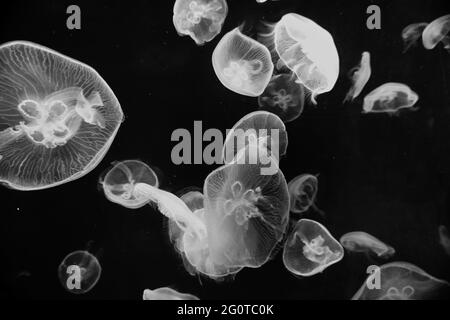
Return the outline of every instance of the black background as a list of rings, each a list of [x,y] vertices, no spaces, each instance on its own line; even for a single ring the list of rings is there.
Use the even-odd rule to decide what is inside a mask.
[[[393,246],[398,251],[393,260],[413,263],[436,277],[450,280],[450,260],[438,243],[438,224],[449,225],[450,149],[450,55],[440,46],[430,52],[419,45],[402,55],[401,29],[410,23],[428,21],[449,13],[443,1],[278,1],[259,4],[254,0],[228,0],[229,10],[221,35],[200,48],[188,37],[178,37],[172,22],[173,1],[14,1],[0,5],[0,43],[15,40],[28,40],[48,47],[94,67],[114,91],[125,114],[125,121],[104,160],[87,176],[56,188],[32,192],[21,192],[0,188],[1,296],[22,299],[141,299],[143,289],[167,286],[208,299],[348,299],[356,292],[365,278],[369,262],[364,255],[347,254],[341,262],[310,278],[297,279],[284,268],[280,255],[260,268],[242,270],[233,281],[221,283],[189,276],[168,240],[166,223],[162,215],[148,207],[133,211],[109,202],[98,187],[98,179],[114,160],[139,159],[161,170],[163,177],[162,189],[175,192],[189,186],[202,187],[204,178],[217,166],[172,164],[170,154],[175,143],[170,141],[171,132],[179,127],[193,131],[193,120],[202,120],[204,129],[218,128],[224,131],[246,114],[258,109],[257,99],[241,96],[226,89],[215,76],[211,63],[211,53],[223,34],[243,23],[245,34],[256,36],[259,21],[277,22],[284,13],[295,12],[313,19],[332,34],[340,56],[340,76],[334,90],[318,97],[318,107],[308,105],[299,119],[287,124],[289,143],[287,156],[281,161],[281,168],[288,181],[301,173],[320,173],[317,205],[327,213],[325,219],[313,213],[306,215],[323,223],[337,239],[346,232],[361,230],[372,234]],[[403,113],[399,116],[361,115],[362,96],[385,82],[404,82],[419,94],[418,111]],[[57,267],[69,252],[86,249],[98,257],[103,270],[101,278],[93,290],[82,296],[67,293],[58,281]],[[372,54],[372,76],[361,96],[354,104],[343,105],[342,101],[349,87],[347,72],[359,62],[363,50]],[[71,3],[81,6],[82,30],[68,30],[66,9]],[[382,30],[368,30],[366,9],[371,3],[381,7]]]

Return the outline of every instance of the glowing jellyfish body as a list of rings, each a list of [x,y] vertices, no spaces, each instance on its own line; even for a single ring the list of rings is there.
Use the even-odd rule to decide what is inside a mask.
[[[341,245],[330,233],[323,225],[315,221],[307,219],[301,219],[296,224],[293,230],[288,236],[284,245],[283,256],[283,261],[286,268],[292,273],[299,276],[305,277],[314,275],[323,271],[328,267],[340,261],[344,255],[344,251]]]
[[[443,280],[438,279],[430,275],[415,265],[405,262],[393,262],[381,266],[370,275],[368,277],[362,286],[351,299],[356,300],[417,300],[438,299],[444,297],[444,293],[448,295],[450,291],[450,284]]]
[[[350,70],[350,75],[352,82],[352,86],[345,97],[344,101],[349,101],[353,100],[358,97],[361,92],[368,81],[371,75],[370,54],[369,52],[363,52],[360,63],[358,66]]]
[[[340,239],[340,242],[345,249],[352,252],[371,252],[375,253],[378,257],[383,258],[388,258],[392,257],[395,253],[395,249],[373,236],[367,233],[363,232],[352,232],[344,234]]]
[[[180,36],[189,35],[199,46],[210,41],[221,32],[222,26],[227,15],[228,9],[226,0],[176,0],[173,9],[173,22],[176,30]]]
[[[224,35],[214,50],[212,57],[212,63],[215,73],[222,84],[227,88],[239,94],[256,97],[262,94],[269,82],[274,68],[269,50],[263,45],[255,40],[241,33],[240,29],[236,28]]]
[[[288,187],[290,198],[290,211],[294,213],[302,213],[308,210],[311,206],[315,206],[314,203],[317,195],[318,189],[318,180],[317,176],[310,174],[301,174],[293,179],[288,183]]]
[[[316,95],[326,92],[331,91],[337,80],[339,72],[339,58],[335,44],[333,39],[329,32],[310,19],[294,13],[290,13],[283,16],[281,20],[274,27],[273,33],[275,49],[282,63],[288,67],[298,77],[298,81],[311,91],[313,102]]]
[[[450,235],[445,225],[440,225],[438,229],[439,235],[439,242],[447,255],[450,255]]]
[[[158,177],[152,169],[143,162],[136,160],[125,160],[127,161],[118,162],[114,164],[113,168],[108,171],[101,183],[106,197],[111,201],[131,209],[136,209],[141,207],[148,203],[148,199],[140,194],[134,193],[134,187],[136,183],[145,183],[154,187],[158,188],[159,184]]]
[[[102,269],[96,257],[88,252],[79,250],[71,253],[64,258],[58,268],[58,275],[60,282],[65,289],[70,292],[76,294],[82,294],[91,290],[97,283],[100,277]]]
[[[439,42],[442,42],[447,50],[450,50],[450,39],[447,34],[449,33],[450,29],[450,14],[438,18],[433,21],[424,28],[422,35],[422,42],[425,48],[430,50],[434,48]]]
[[[272,77],[268,85],[262,95],[258,97],[258,102],[261,109],[271,112],[277,115],[286,123],[294,120],[300,116],[304,107],[304,98],[305,94],[303,86],[300,84],[295,82],[295,78],[291,75],[283,74],[279,74]]]
[[[181,293],[173,289],[167,287],[164,287],[156,289],[153,290],[149,289],[145,289],[143,293],[143,300],[199,300],[199,298],[193,295],[184,293]]]
[[[123,119],[123,114],[117,98],[107,84],[94,69],[78,61],[36,44],[16,41],[0,45],[0,182],[11,188],[19,190],[32,190],[50,188],[79,178],[95,168],[107,152]]]
[[[404,48],[403,52],[406,52],[410,47],[415,46],[417,42],[422,36],[423,31],[428,24],[429,23],[423,22],[419,23],[414,23],[407,26],[402,30],[401,36],[404,44]]]
[[[400,109],[410,108],[413,107],[420,97],[406,85],[401,83],[386,83],[375,89],[364,97],[363,110],[364,113],[383,113],[394,114],[398,113]]]

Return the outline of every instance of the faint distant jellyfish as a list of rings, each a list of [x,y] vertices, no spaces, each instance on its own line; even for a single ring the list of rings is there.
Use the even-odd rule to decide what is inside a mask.
[[[59,279],[63,287],[68,291],[75,294],[82,294],[91,290],[97,283],[100,277],[102,269],[96,257],[88,252],[79,250],[81,251],[75,251],[66,256],[58,267],[58,273]]]
[[[193,295],[184,293],[181,293],[173,289],[167,287],[164,287],[156,289],[153,290],[149,289],[145,289],[143,293],[143,300],[199,300],[199,298]]]
[[[344,101],[351,101],[358,97],[361,92],[368,81],[371,75],[370,56],[370,52],[363,52],[362,55],[360,64],[356,67],[351,69],[349,73],[350,77],[352,81],[352,86],[345,97]]]
[[[438,229],[439,235],[439,242],[447,255],[450,255],[450,235],[445,225],[440,225]]]
[[[387,83],[380,86],[372,91],[364,97],[363,109],[363,113],[382,113],[395,114],[399,112],[399,110],[413,107],[420,97],[406,85],[401,83]]]
[[[344,251],[341,245],[330,233],[326,228],[319,223],[315,221],[307,219],[300,219],[297,223],[292,231],[288,236],[284,245],[283,256],[283,261],[286,268],[292,273],[296,275],[305,277],[314,275],[323,271],[328,267],[340,261],[344,255]]]
[[[212,62],[215,73],[222,84],[230,90],[243,95],[256,97],[262,94],[269,82],[274,68],[269,51],[265,46],[253,39],[241,33],[240,29],[236,28],[224,35],[214,50],[212,57]]]
[[[370,275],[361,287],[352,298],[354,300],[428,300],[443,299],[447,298],[450,291],[450,284],[446,281],[438,279],[430,275],[415,265],[405,262],[393,262],[381,266],[377,272],[379,280],[378,287],[376,287],[373,275]]]
[[[227,15],[228,9],[226,0],[176,0],[173,9],[173,22],[176,30],[180,36],[188,35],[195,41],[197,45],[201,45],[212,40],[215,37],[221,32],[222,26]]]
[[[199,191],[190,191],[185,193],[180,196],[181,200],[183,200],[191,211],[195,212],[196,210],[203,209],[204,207],[204,198],[203,194]]]
[[[127,160],[114,163],[113,168],[108,171],[101,183],[106,197],[111,201],[130,209],[138,209],[148,203],[148,199],[140,194],[134,192],[134,186],[138,183],[145,183],[157,188],[159,187],[159,183],[157,175],[155,173],[149,166],[142,162],[137,160]]]
[[[423,22],[419,23],[414,23],[407,26],[402,30],[401,36],[404,44],[404,48],[403,52],[405,52],[412,47],[416,45],[418,40],[422,37],[422,33],[425,28],[428,24],[429,23]]]
[[[113,140],[123,119],[123,114],[117,98],[107,84],[94,69],[80,62],[49,49],[30,42],[17,41],[0,45],[0,182],[11,188],[19,190],[33,190],[49,188],[80,178],[95,168],[105,155]]]
[[[344,234],[340,239],[340,242],[345,249],[352,252],[373,252],[377,257],[384,258],[388,258],[392,257],[395,253],[395,249],[388,245],[382,242],[382,241],[367,233],[357,231],[359,232],[352,232]]]
[[[290,198],[290,211],[294,213],[302,213],[307,211],[311,207],[312,207],[321,213],[321,210],[315,206],[315,201],[317,196],[318,188],[318,176],[310,174],[301,174],[293,179],[288,183],[288,187]]]
[[[434,20],[424,28],[422,35],[422,42],[425,48],[430,50],[434,48],[439,42],[443,43],[445,49],[450,50],[450,39],[448,35],[450,29],[450,13]]]

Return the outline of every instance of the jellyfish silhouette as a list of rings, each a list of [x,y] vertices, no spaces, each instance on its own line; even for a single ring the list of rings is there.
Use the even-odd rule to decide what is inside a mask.
[[[315,205],[315,201],[317,196],[318,188],[318,176],[310,174],[302,174],[292,179],[288,184],[288,188],[290,197],[290,211],[293,213],[302,213],[307,211],[311,207],[323,215],[323,212]]]
[[[363,110],[364,113],[380,113],[397,114],[401,109],[412,108],[419,99],[418,95],[406,85],[401,83],[387,83],[380,86],[372,91],[364,97]]]
[[[447,255],[450,255],[450,235],[446,226],[442,225],[441,224],[438,228],[439,238],[439,242],[442,247]]]
[[[434,48],[439,42],[443,42],[444,48],[450,51],[450,39],[448,35],[450,28],[450,14],[438,18],[434,20],[429,24],[425,28],[422,33],[422,43],[425,48],[430,50]]]
[[[143,300],[200,300],[199,298],[193,295],[184,293],[181,293],[173,289],[167,287],[164,287],[156,289],[153,290],[149,289],[145,289],[143,293]]]
[[[395,253],[395,249],[373,236],[365,232],[357,231],[351,232],[345,234],[340,238],[340,242],[345,249],[352,252],[373,252],[377,257],[384,258],[388,258],[392,257]]]
[[[18,41],[0,45],[0,182],[11,188],[19,190],[33,190],[49,188],[80,178],[95,168],[105,155],[113,140],[123,119],[123,114],[117,98],[107,84],[94,69],[82,63],[44,47],[30,42]]]
[[[352,68],[349,73],[349,75],[352,81],[352,86],[345,97],[344,101],[351,101],[358,97],[361,92],[368,81],[371,75],[370,56],[370,52],[363,52],[362,55],[360,64],[356,67]]]
[[[423,22],[419,23],[414,23],[407,26],[402,30],[401,36],[404,44],[404,48],[403,53],[404,53],[411,48],[411,47],[416,45],[418,40],[421,39],[423,31],[428,24],[429,23]]]

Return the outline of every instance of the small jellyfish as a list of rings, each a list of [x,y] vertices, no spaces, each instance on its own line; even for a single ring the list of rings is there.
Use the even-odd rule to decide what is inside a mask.
[[[384,258],[388,258],[392,257],[395,253],[395,249],[388,245],[384,243],[380,240],[369,234],[364,232],[352,232],[344,234],[340,239],[340,242],[345,249],[352,252],[371,252],[375,253],[377,257]]]
[[[288,187],[290,198],[290,211],[293,213],[302,213],[307,211],[311,207],[315,209],[320,213],[322,213],[320,209],[315,206],[315,202],[318,190],[318,176],[310,174],[301,174],[293,179],[288,183]]]
[[[429,23],[423,22],[419,23],[414,23],[407,26],[402,30],[401,36],[404,44],[404,48],[403,53],[404,53],[413,46],[417,45],[417,41],[421,38],[422,34],[423,31],[428,24]]]
[[[226,0],[176,0],[173,9],[173,22],[176,30],[180,36],[188,35],[195,41],[197,45],[202,45],[205,43],[210,41],[220,33],[228,11],[228,8]]]
[[[450,255],[450,235],[445,225],[440,225],[438,229],[439,235],[439,242],[447,255]]]
[[[363,109],[363,113],[387,113],[391,115],[396,114],[402,109],[412,108],[420,97],[406,85],[401,83],[395,83],[385,83],[372,91],[364,97]]]
[[[370,54],[369,52],[363,52],[360,63],[357,67],[352,68],[349,73],[349,75],[352,81],[352,86],[345,97],[344,101],[351,101],[358,97],[361,92],[368,81],[371,75]]]
[[[205,208],[204,207],[204,197],[201,191],[190,191],[189,192],[183,193],[180,197],[183,202],[185,202],[189,209],[193,212],[197,210]]]
[[[445,49],[450,50],[450,39],[447,35],[450,30],[450,14],[438,18],[434,20],[424,28],[422,35],[422,42],[425,48],[430,50],[434,48],[439,42],[443,43]]]
[[[283,261],[286,268],[295,275],[305,277],[314,275],[323,271],[330,266],[340,261],[344,255],[344,250],[340,243],[336,240],[324,226],[315,221],[307,219],[301,219],[296,224],[293,230],[288,236],[284,245],[283,256]]]
[[[269,82],[274,68],[269,51],[265,46],[253,39],[241,33],[240,29],[236,28],[224,35],[214,50],[212,57],[212,64],[217,77],[225,87],[239,94],[256,97],[263,93]]]
[[[184,293],[181,293],[173,289],[167,287],[164,287],[156,289],[153,290],[149,289],[145,289],[143,293],[143,300],[200,300],[199,298],[193,295]]]
[[[74,251],[66,256],[58,267],[58,277],[63,287],[68,291],[75,294],[82,294],[91,290],[97,283],[100,277],[102,269],[96,257],[88,252],[79,250],[81,251]]]
[[[277,115],[286,123],[294,120],[300,116],[304,107],[304,99],[305,95],[304,88],[301,84],[297,83],[292,75],[284,74],[279,74],[272,77],[268,85],[262,95],[258,97],[258,102],[260,109],[272,112]]]
[[[95,168],[107,152],[116,134],[123,119],[123,114],[119,103],[113,92],[96,71],[87,65],[42,46],[30,42],[16,41],[0,45],[0,183],[17,190],[35,190],[53,187],[80,178]]]
[[[446,281],[438,279],[430,275],[415,265],[405,262],[392,262],[377,268],[369,275],[361,287],[352,298],[352,300],[429,300],[442,299],[446,297],[450,291],[450,284]]]
[[[142,162],[137,160],[124,160],[126,161],[116,162],[112,168],[108,171],[101,183],[104,193],[108,200],[130,209],[135,209],[140,208],[148,203],[148,199],[139,194],[135,193],[134,190],[136,183],[145,183],[154,187],[159,188],[159,183],[158,178],[154,171],[149,166]]]

